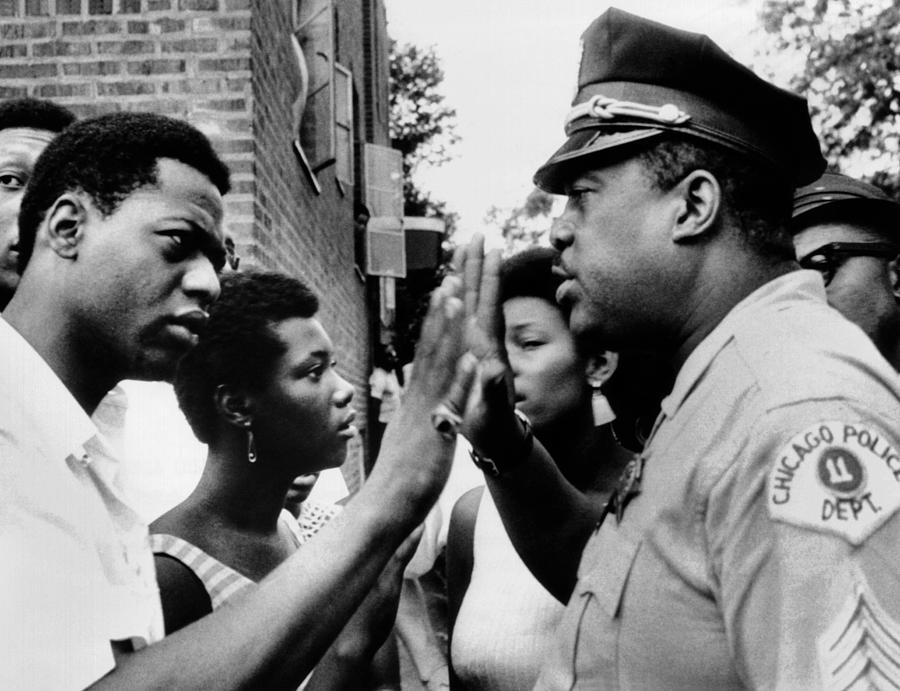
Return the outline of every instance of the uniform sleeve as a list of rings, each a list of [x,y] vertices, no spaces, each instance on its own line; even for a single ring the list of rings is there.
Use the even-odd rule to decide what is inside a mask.
[[[897,689],[900,678],[900,572],[896,567],[900,549],[900,443],[896,426],[847,401],[815,401],[768,412],[756,425],[737,452],[740,458],[712,488],[706,518],[713,582],[717,584],[728,637],[740,676],[750,688]]]

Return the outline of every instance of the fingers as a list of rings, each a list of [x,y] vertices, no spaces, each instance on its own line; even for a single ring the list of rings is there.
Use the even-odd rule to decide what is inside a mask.
[[[465,265],[466,245],[460,245],[455,248],[452,259],[450,263],[450,269],[454,272],[460,275],[463,275]]]
[[[493,249],[483,260],[479,298],[477,307],[476,318],[479,328],[496,349],[503,340],[501,330],[501,324],[499,307],[500,287],[500,273],[501,257],[499,251]]]
[[[457,311],[461,311],[461,303],[458,297],[462,290],[461,280],[455,276],[447,276],[438,288],[434,290],[431,296],[428,310],[422,325],[419,342],[416,349],[416,362],[432,358],[435,350],[450,337],[452,346],[454,342],[454,332],[460,328],[452,329],[448,321],[452,322],[458,319]]]
[[[385,570],[391,568],[399,570],[403,570],[412,558],[418,546],[424,531],[424,524],[420,524],[404,541],[397,550]]]
[[[423,359],[435,346],[439,339],[441,328],[443,306],[445,295],[443,284],[432,292],[428,309],[421,328],[419,341],[416,348],[416,361]]]
[[[458,277],[448,276],[432,295],[428,312],[423,323],[420,339],[417,345],[413,370],[408,389],[408,395],[425,396],[421,403],[427,411],[444,399],[454,380],[458,360],[463,350],[463,305],[458,295],[461,291],[461,283]]]
[[[465,412],[467,403],[478,365],[478,358],[470,352],[466,352],[458,359],[455,376],[446,399],[447,404],[456,414],[461,415]]]
[[[442,306],[442,313],[440,338],[436,349],[434,366],[439,368],[439,375],[443,375],[441,384],[444,388],[453,380],[457,361],[462,353],[463,335],[463,304],[456,296],[448,296]]]
[[[510,396],[510,390],[506,364],[497,358],[492,358],[483,362],[479,374],[479,381],[481,389],[481,395],[484,403],[496,412],[502,411],[506,408],[513,408],[513,403]]]
[[[484,236],[476,233],[465,249],[463,270],[464,292],[464,300],[465,314],[470,315],[476,314],[479,301],[479,297],[484,249]]]

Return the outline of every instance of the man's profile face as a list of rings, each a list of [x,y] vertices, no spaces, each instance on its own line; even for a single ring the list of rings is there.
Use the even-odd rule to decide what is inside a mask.
[[[17,267],[18,259],[17,243],[19,234],[18,221],[19,210],[25,187],[32,173],[36,160],[56,134],[48,130],[16,127],[0,130],[0,310],[6,305],[18,286],[19,276]]]
[[[566,188],[568,199],[564,212],[554,223],[550,239],[561,254],[561,269],[567,278],[557,290],[557,302],[570,311],[569,326],[575,335],[589,346],[602,349],[622,347],[623,339],[640,338],[634,329],[655,307],[667,268],[667,250],[660,241],[667,214],[664,208],[667,196],[654,186],[640,161],[634,158],[587,171],[572,179]]]
[[[828,302],[847,318],[861,327],[880,349],[893,346],[898,336],[898,307],[892,291],[889,258],[874,256],[837,256],[834,260],[822,265]],[[865,227],[847,222],[821,222],[804,227],[794,235],[795,252],[799,261],[809,257],[817,251],[834,243],[884,243],[884,237]]]
[[[105,219],[93,203],[86,204],[86,218],[76,260],[77,288],[83,296],[77,307],[84,323],[78,325],[86,339],[85,345],[107,355],[126,378],[165,380],[171,379],[177,361],[194,343],[206,320],[206,310],[219,293],[218,274],[225,264],[226,254],[222,229],[223,203],[219,191],[206,176],[189,166],[171,159],[158,160],[158,185],[136,189]]]

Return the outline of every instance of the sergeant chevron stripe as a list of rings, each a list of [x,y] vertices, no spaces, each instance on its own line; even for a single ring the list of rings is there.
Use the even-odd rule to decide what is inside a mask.
[[[900,626],[880,605],[863,578],[855,583],[853,593],[832,624],[818,640],[820,666],[824,687],[830,690],[853,691],[866,689],[891,690],[900,690]]]

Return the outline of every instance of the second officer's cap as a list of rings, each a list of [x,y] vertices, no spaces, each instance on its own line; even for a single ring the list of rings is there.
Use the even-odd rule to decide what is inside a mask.
[[[584,158],[643,141],[651,141],[670,131],[714,143],[755,158],[782,174],[786,180],[797,186],[812,182],[826,167],[817,138],[812,129],[807,104],[803,98],[772,85],[730,57],[706,35],[679,30],[611,7],[593,22],[582,36],[583,47],[577,94],[565,125],[568,139],[535,174],[534,183],[550,193],[561,193],[574,165],[584,165]]]
[[[900,205],[876,186],[842,174],[826,173],[812,183],[796,190],[793,203],[792,226],[798,229],[811,222],[815,222],[830,216],[863,217],[867,215],[891,226],[900,232]]]

